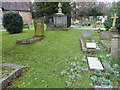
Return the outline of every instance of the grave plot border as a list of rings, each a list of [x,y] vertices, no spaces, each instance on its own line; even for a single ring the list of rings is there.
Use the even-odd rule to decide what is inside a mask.
[[[46,37],[44,36],[40,36],[42,37],[35,37],[29,38],[18,40],[16,40],[16,44],[32,44],[37,42],[40,41]]]
[[[94,52],[93,53],[100,51],[100,47],[99,49],[98,44],[96,49],[87,49],[86,47],[83,39],[81,39],[80,42],[81,52],[82,50],[85,54],[85,52],[90,53]],[[92,42],[95,42],[93,39]]]
[[[99,44],[100,42],[104,48],[109,52],[111,52],[111,47],[109,46],[101,40],[99,40]]]
[[[15,77],[18,77],[22,71],[28,68],[27,66],[18,65],[14,64],[3,63],[1,64],[0,65],[0,66],[11,67],[9,68],[14,68],[16,70],[14,70],[10,73],[8,73],[10,74],[6,76],[1,79],[0,80],[0,90],[4,88],[11,82],[17,78]]]

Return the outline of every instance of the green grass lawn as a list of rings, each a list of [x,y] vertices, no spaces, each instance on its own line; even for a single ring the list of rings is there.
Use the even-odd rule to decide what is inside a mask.
[[[63,88],[67,87],[78,88],[92,88],[92,82],[90,78],[91,74],[91,73],[84,70],[88,68],[87,62],[85,62],[81,59],[84,55],[81,50],[80,47],[80,43],[79,41],[81,33],[84,30],[80,30],[72,28],[68,31],[45,31],[45,36],[47,37],[41,41],[34,44],[24,45],[17,45],[15,40],[27,38],[34,36],[34,30],[24,30],[24,32],[23,33],[15,34],[8,34],[7,32],[3,31],[2,34],[2,57],[3,63],[9,63],[29,66],[29,68],[26,73],[21,76],[23,77],[21,77],[15,81],[14,80],[14,84],[20,88]],[[69,71],[70,67],[71,69],[71,63],[73,63],[77,64],[77,67],[80,68],[80,67],[84,69],[80,72],[75,75],[79,75],[82,77],[79,79],[70,79],[71,75],[71,74]],[[104,56],[107,54],[109,54],[110,53],[106,51],[103,51],[99,52],[95,55],[87,55],[90,56],[98,56],[96,57]],[[94,37],[95,41],[98,41],[98,33],[94,31]],[[112,84],[113,86],[117,86],[117,82],[118,83],[113,77],[112,80]],[[15,86],[10,86],[10,88],[13,88]],[[99,45],[101,48],[103,47]],[[66,72],[68,73],[64,73],[64,71]]]

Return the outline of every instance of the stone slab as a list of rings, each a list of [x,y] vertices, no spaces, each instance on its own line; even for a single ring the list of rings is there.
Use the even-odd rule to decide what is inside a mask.
[[[96,43],[93,43],[89,42],[87,43],[86,44],[87,49],[88,48],[93,48],[94,50],[97,46]]]
[[[104,69],[101,63],[98,59],[99,58],[93,57],[87,57],[88,62],[90,70],[91,69],[92,70],[96,70],[96,69],[100,70],[104,70]]]
[[[98,86],[100,85],[96,85],[92,87],[94,87],[94,90],[112,90],[112,86],[110,85],[102,85]]]

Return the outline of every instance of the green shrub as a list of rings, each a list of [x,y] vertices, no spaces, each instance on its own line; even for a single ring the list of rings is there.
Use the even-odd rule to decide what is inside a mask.
[[[14,12],[9,12],[11,13],[7,13],[3,15],[3,25],[6,30],[10,33],[12,34],[17,33],[19,33],[23,31],[23,22],[22,18],[19,14]]]

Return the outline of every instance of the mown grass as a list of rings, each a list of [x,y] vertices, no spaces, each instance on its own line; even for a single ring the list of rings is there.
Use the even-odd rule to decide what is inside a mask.
[[[13,88],[13,87],[18,86],[16,87],[23,88],[65,88],[66,86],[66,82],[68,82],[69,74],[64,76],[61,76],[60,73],[64,70],[70,66],[70,63],[75,62],[76,58],[78,59],[77,63],[78,62],[82,63],[82,58],[84,55],[81,50],[80,47],[80,43],[79,41],[81,33],[84,30],[80,30],[73,28],[68,31],[45,31],[45,36],[47,37],[41,41],[34,44],[24,45],[18,45],[16,44],[16,40],[20,39],[27,38],[34,36],[34,30],[24,30],[24,32],[23,33],[15,34],[8,34],[8,33],[3,31],[2,34],[2,58],[3,56],[2,62],[5,63],[9,63],[23,65],[29,66],[29,68],[25,74],[14,82],[14,84],[15,86],[12,86],[10,87]],[[82,78],[80,80],[76,80],[72,82],[74,83],[69,87],[76,88],[89,88],[93,87],[91,85],[92,81],[90,79],[90,73],[88,72],[84,72],[82,73],[78,73],[80,74]],[[93,56],[107,55],[109,52],[102,51]],[[99,40],[98,35],[100,35],[96,32],[94,32],[94,38],[97,42],[98,38]],[[83,66],[86,66],[87,69],[88,67],[87,63],[83,63]],[[65,62],[64,59],[67,59],[68,61],[69,62]]]

